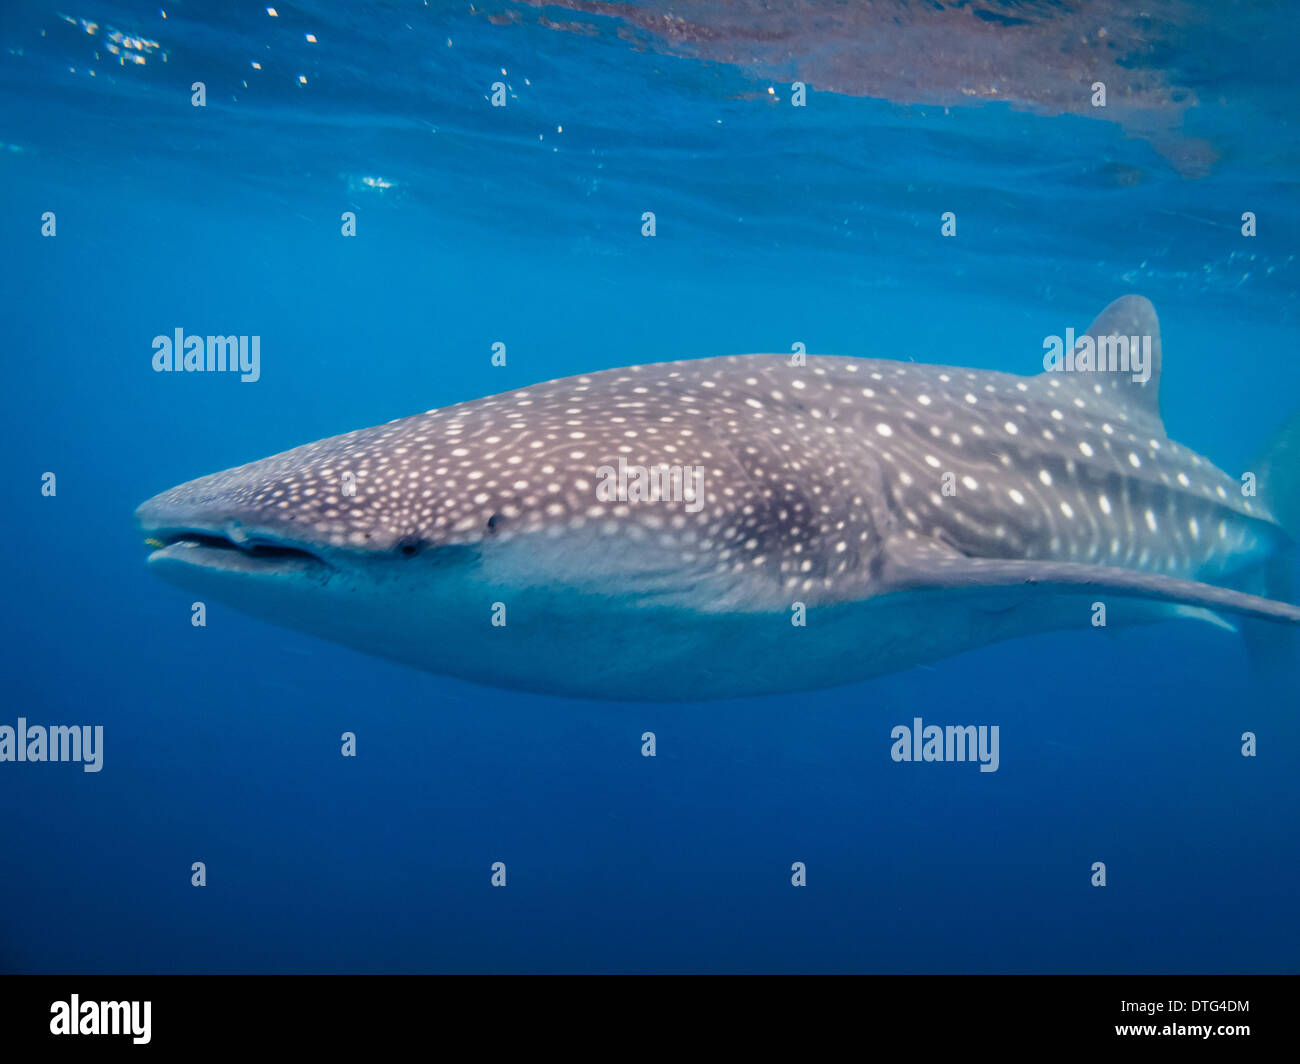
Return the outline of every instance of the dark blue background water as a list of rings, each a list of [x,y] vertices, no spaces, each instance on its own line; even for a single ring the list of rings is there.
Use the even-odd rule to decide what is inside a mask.
[[[1156,302],[1165,335],[1162,398],[1169,433],[1235,473],[1298,401],[1296,156],[1286,117],[1296,93],[1280,62],[1295,34],[1280,7],[1254,15],[1270,32],[1221,49],[1197,71],[1204,105],[1188,116],[1221,157],[1203,177],[1180,174],[1149,142],[1085,115],[1037,116],[1001,104],[951,109],[815,92],[803,111],[769,99],[760,71],[628,47],[611,25],[588,37],[437,4],[264,7],[95,4],[61,11],[19,2],[0,14],[0,240],[6,356],[0,458],[6,502],[1,564],[4,704],[0,722],[103,724],[105,768],[0,763],[0,970],[39,971],[788,970],[1295,970],[1299,953],[1300,733],[1294,687],[1253,678],[1236,637],[1184,621],[1114,636],[1094,631],[1034,637],[830,693],[668,706],[580,702],[490,690],[402,669],[210,606],[207,628],[190,626],[189,596],[150,577],[131,510],[168,485],[324,436],[552,377],[640,362],[761,350],[870,355],[1033,373],[1045,335],[1083,327],[1110,298],[1136,290]],[[261,381],[152,373],[152,337],[177,329],[262,336]],[[1001,726],[1001,769],[892,763],[889,731],[913,718]],[[103,47],[112,28],[159,42],[142,65],[122,65]],[[492,80],[511,84],[508,108],[487,106]],[[357,732],[359,757],[338,756],[342,731]],[[960,218],[955,241],[937,235],[945,210]],[[1241,211],[1258,212],[1259,236],[1240,236]],[[1259,757],[1239,756],[1244,730],[1259,734]],[[1106,861],[1110,885],[1090,887],[1091,862]],[[658,734],[658,758],[639,756],[643,731]],[[358,236],[338,235],[343,210],[357,212]],[[496,860],[508,863],[509,887],[488,886]],[[189,105],[193,80],[207,82],[208,107]],[[492,342],[508,344],[508,367],[489,365]],[[794,860],[807,862],[808,887],[789,885]],[[40,236],[41,212],[57,213],[57,237]],[[657,213],[658,236],[639,235],[644,210]],[[58,474],[57,498],[40,496],[43,472]],[[190,863],[202,860],[209,885],[190,886]]]

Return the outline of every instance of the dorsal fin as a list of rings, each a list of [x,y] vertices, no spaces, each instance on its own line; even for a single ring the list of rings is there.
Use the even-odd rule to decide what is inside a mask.
[[[1125,337],[1130,345],[1135,341],[1142,346],[1144,364],[1141,373],[1110,371],[1077,374],[1080,380],[1085,377],[1093,378],[1091,383],[1113,390],[1118,401],[1143,410],[1159,420],[1161,416],[1158,398],[1162,361],[1159,323],[1153,304],[1142,295],[1126,295],[1110,303],[1096,318],[1086,332],[1092,339],[1099,365],[1103,348],[1100,343],[1104,338]],[[1150,358],[1146,360],[1147,337],[1149,341]]]

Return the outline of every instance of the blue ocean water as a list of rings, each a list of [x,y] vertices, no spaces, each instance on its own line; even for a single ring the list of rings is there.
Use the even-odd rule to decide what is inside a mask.
[[[700,3],[688,32],[661,30],[662,5],[400,3],[259,5],[12,2],[0,14],[0,228],[7,357],[0,463],[9,501],[1,566],[5,707],[0,720],[103,725],[104,767],[0,763],[0,969],[7,971],[1295,971],[1300,950],[1300,730],[1294,686],[1252,674],[1240,640],[1212,627],[1173,622],[1127,632],[1042,634],[830,692],[683,704],[598,703],[492,690],[395,666],[210,605],[207,628],[190,626],[190,596],[151,577],[131,514],[138,502],[178,482],[354,428],[568,374],[675,358],[806,349],[1034,373],[1045,336],[1083,328],[1111,298],[1138,291],[1160,311],[1165,356],[1161,401],[1169,433],[1235,474],[1298,403],[1297,188],[1295,22],[1286,5],[1158,5],[1140,72],[1186,110],[1172,132],[1142,109],[1116,118],[1041,103],[1064,78],[1065,5],[1034,5],[1045,31],[1000,98],[963,94],[952,50],[916,53],[917,25],[873,25],[873,46],[910,56],[907,74],[844,82],[863,38],[825,30],[817,3],[790,4],[778,33],[745,33],[753,4]],[[915,718],[1000,725],[1001,768],[893,763],[889,730]],[[153,373],[151,339],[174,331],[261,336],[261,380]],[[807,107],[791,106],[794,78],[808,82]],[[356,732],[358,757],[340,757],[342,732]],[[1259,735],[1259,756],[1240,756],[1244,731]],[[494,861],[509,867],[506,889],[489,886]],[[642,732],[657,734],[658,756],[641,757]],[[791,887],[792,862],[806,863],[808,886]],[[944,211],[957,215],[957,236],[939,235]],[[206,863],[207,886],[191,886],[192,862]],[[356,214],[357,236],[340,235],[342,212]],[[1106,862],[1107,886],[1090,885],[1094,861]]]

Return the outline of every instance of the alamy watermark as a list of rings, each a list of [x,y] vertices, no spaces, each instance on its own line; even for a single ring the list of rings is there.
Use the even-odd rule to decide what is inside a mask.
[[[98,772],[102,769],[103,743],[103,725],[68,726],[54,725],[47,727],[39,725],[29,726],[25,717],[18,717],[16,726],[0,725],[0,762],[80,762],[85,772]]]
[[[1000,733],[998,725],[962,725],[923,725],[922,718],[916,717],[910,725],[897,725],[890,731],[891,739],[895,740],[891,750],[891,759],[896,762],[979,762],[979,772],[997,772],[1000,762]]]
[[[57,1000],[50,1005],[51,1018],[49,1028],[52,1035],[94,1035],[131,1036],[133,1044],[148,1044],[151,1039],[151,1001],[81,1001],[78,994],[72,994],[69,1000]]]
[[[1074,330],[1070,327],[1063,338],[1054,334],[1045,338],[1043,344],[1045,352],[1043,363],[1044,370],[1050,372],[1099,372],[1130,373],[1134,382],[1144,384],[1149,380],[1152,368],[1152,339],[1151,335],[1135,336],[1120,336],[1116,335],[1097,337],[1087,334],[1076,341]]]
[[[182,329],[177,327],[172,336],[158,335],[151,341],[154,351],[152,365],[155,372],[239,372],[241,382],[256,382],[260,377],[260,336],[185,335]]]
[[[629,464],[620,456],[617,467],[605,465],[598,468],[597,475],[600,479],[596,487],[596,498],[602,502],[681,502],[688,513],[698,513],[704,506],[704,467],[661,464],[650,467]]]

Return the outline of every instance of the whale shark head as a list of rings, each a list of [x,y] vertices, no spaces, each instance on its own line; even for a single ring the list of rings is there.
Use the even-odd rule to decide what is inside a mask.
[[[586,400],[594,378],[578,377],[437,410],[324,440],[179,485],[142,503],[135,516],[154,549],[149,564],[165,578],[222,589],[224,597],[304,594],[344,584],[352,594],[369,583],[392,593],[394,584],[441,584],[441,597],[470,588],[698,598],[701,583],[730,570],[741,576],[772,537],[818,549],[813,502],[816,474],[778,490],[756,490],[726,441],[689,404],[691,389],[677,364],[622,370],[597,404]],[[653,375],[662,375],[654,402],[639,398]],[[763,586],[733,587],[730,598],[753,597]],[[678,418],[663,414],[663,401],[686,406]],[[713,579],[710,594],[744,581]]]
[[[685,363],[572,378],[417,415],[314,443],[177,486],[142,503],[135,516],[152,549],[148,565],[165,579],[247,613],[419,667],[506,686],[601,694],[570,667],[583,648],[616,660],[623,650],[597,647],[601,639],[636,643],[628,629],[650,616],[772,605],[782,599],[779,580],[773,585],[758,543],[769,543],[768,560],[804,541],[817,574],[827,571],[816,527],[813,479],[765,493],[757,489],[729,445],[689,401],[714,386],[693,381]],[[670,619],[655,641],[667,653],[675,629],[685,655],[692,634]],[[604,676],[606,669],[588,662],[582,675]],[[854,558],[866,556],[866,545],[854,544]]]
[[[1158,327],[1148,301],[1128,296],[1104,311],[1086,338],[1129,337],[1149,353],[1139,373],[1047,372],[1032,377],[869,359],[745,355],[631,367],[553,381],[319,441],[172,488],[136,511],[159,575],[243,611],[393,660],[496,685],[607,698],[699,698],[826,686],[907,666],[1023,632],[1087,624],[1089,604],[1109,593],[1112,626],[1154,619],[1166,606],[1230,611],[1295,623],[1300,609],[1247,594],[1238,574],[1283,550],[1290,540],[1262,497],[1244,498],[1234,480],[1165,434],[1157,402],[1161,363]]]

